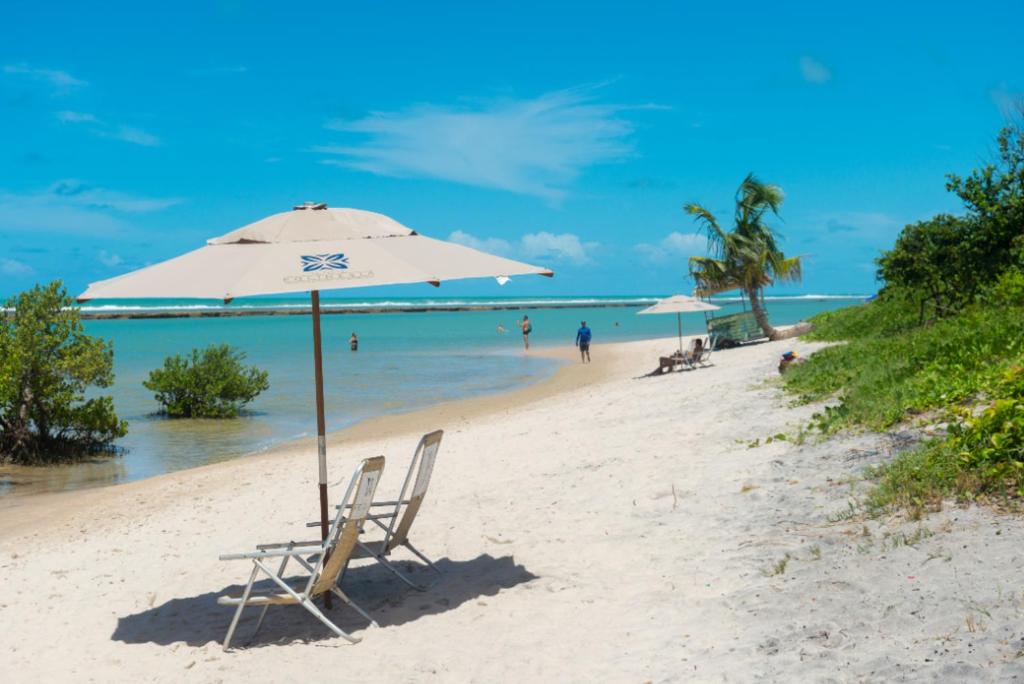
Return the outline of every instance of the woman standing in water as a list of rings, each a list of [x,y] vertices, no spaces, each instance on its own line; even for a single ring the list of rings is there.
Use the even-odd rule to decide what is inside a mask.
[[[358,340],[357,336],[355,332],[353,332],[349,340],[350,350],[354,352],[358,350]]]

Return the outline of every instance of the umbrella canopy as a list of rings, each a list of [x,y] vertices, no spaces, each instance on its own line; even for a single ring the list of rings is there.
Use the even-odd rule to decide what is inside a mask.
[[[443,280],[535,274],[551,276],[553,271],[474,250],[466,246],[425,237],[382,214],[354,209],[333,209],[321,204],[305,204],[292,211],[276,214],[211,240],[204,246],[186,254],[121,276],[91,284],[78,300],[105,298],[209,298],[227,300],[246,296],[425,282],[437,285]]]
[[[718,310],[722,307],[706,302],[702,301],[694,297],[683,295],[673,295],[673,296],[660,300],[653,305],[636,313],[639,314],[659,314],[678,313],[697,312]]]
[[[666,314],[673,313],[677,314],[677,326],[679,341],[679,352],[681,356],[683,352],[681,313],[719,310],[721,307],[690,296],[682,295],[674,295],[667,298],[660,300],[653,305],[638,312],[638,315],[653,314]]]
[[[553,276],[551,270],[492,255],[465,246],[425,237],[384,215],[362,210],[329,208],[326,204],[305,203],[207,241],[205,246],[174,258],[110,279],[92,283],[78,299],[82,301],[101,298],[213,298],[228,301],[236,297],[309,291],[311,295],[318,442],[319,484],[322,534],[326,537],[328,527],[326,449],[320,321],[319,290],[426,282],[438,287],[443,280],[496,276],[503,284],[508,277],[527,274]]]

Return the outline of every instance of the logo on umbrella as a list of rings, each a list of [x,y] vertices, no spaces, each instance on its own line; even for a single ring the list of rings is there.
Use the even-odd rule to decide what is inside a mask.
[[[348,268],[348,258],[342,253],[330,254],[307,255],[301,256],[302,268],[303,272],[308,272],[328,270],[344,270]]]

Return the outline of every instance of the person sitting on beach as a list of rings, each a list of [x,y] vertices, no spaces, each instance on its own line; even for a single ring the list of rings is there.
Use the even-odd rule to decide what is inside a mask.
[[[692,349],[689,353],[689,359],[691,363],[695,363],[699,361],[704,351],[703,342],[702,338],[698,337],[694,339]]]
[[[788,351],[783,354],[778,367],[779,374],[783,374],[791,365],[801,363],[805,360],[801,357],[799,357],[797,353],[793,351]]]
[[[659,357],[659,366],[644,377],[647,377],[661,375],[665,373],[674,371],[677,366],[683,363],[683,357],[678,350],[671,355]]]
[[[354,352],[358,350],[358,340],[357,336],[355,332],[353,332],[350,338],[349,342],[350,346],[350,350]]]
[[[586,321],[581,321],[581,327],[577,330],[576,344],[579,348],[581,355],[581,362],[590,363],[590,354],[589,350],[592,334],[590,328],[587,326]]]

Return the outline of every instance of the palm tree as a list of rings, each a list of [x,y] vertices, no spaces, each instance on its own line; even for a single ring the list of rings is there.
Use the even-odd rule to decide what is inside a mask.
[[[748,296],[757,323],[772,341],[786,336],[771,326],[762,304],[761,295],[763,288],[777,282],[795,282],[801,279],[801,257],[785,257],[778,245],[778,236],[766,222],[768,213],[777,216],[783,199],[781,187],[761,182],[750,173],[742,182],[736,194],[735,226],[728,232],[724,231],[713,214],[697,203],[686,204],[684,210],[695,218],[708,238],[709,256],[692,256],[689,260],[689,272],[696,282],[698,295],[708,295],[725,290],[740,289]]]

